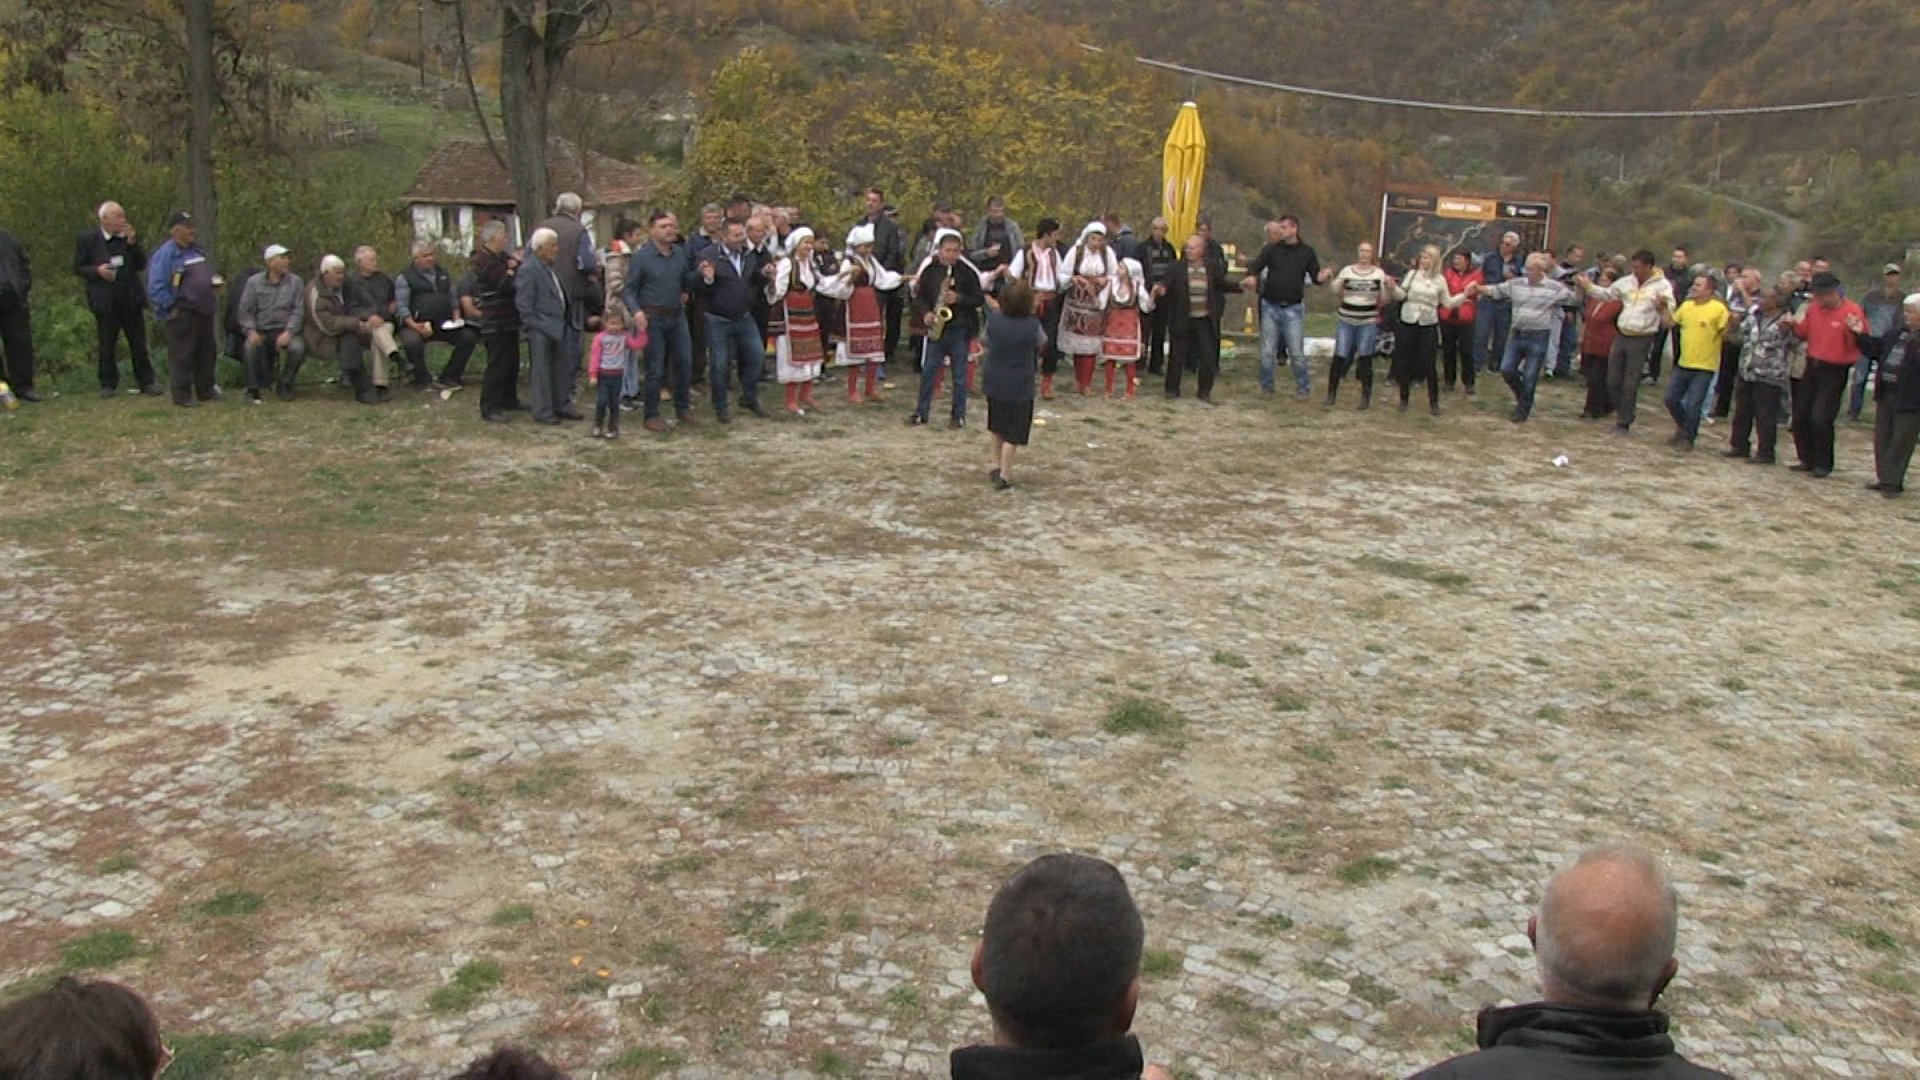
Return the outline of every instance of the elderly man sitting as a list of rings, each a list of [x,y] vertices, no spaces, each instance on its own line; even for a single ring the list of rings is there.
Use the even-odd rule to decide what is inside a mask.
[[[462,386],[465,369],[479,342],[478,332],[463,316],[454,281],[444,269],[438,267],[434,243],[420,240],[412,246],[412,262],[394,281],[396,315],[400,323],[399,343],[406,354],[413,388],[425,389],[432,385],[447,388]],[[449,343],[453,353],[437,380],[431,379],[425,356],[428,344],[443,341]]]
[[[266,270],[247,279],[237,306],[237,322],[244,336],[244,353],[248,370],[246,391],[251,402],[259,404],[264,391],[274,389],[282,401],[293,400],[295,380],[307,352],[302,330],[308,290],[299,276],[290,272],[287,247],[273,243],[262,252]],[[280,356],[285,355],[285,371],[275,378]]]
[[[371,246],[363,245],[354,250],[354,270],[347,276],[344,288],[350,311],[365,325],[371,350],[372,383],[378,400],[385,401],[390,399],[387,364],[398,363],[403,357],[394,331],[397,307],[395,281],[380,269],[378,251]]]
[[[375,404],[377,400],[366,364],[366,356],[371,337],[370,318],[354,314],[346,289],[345,263],[337,255],[329,254],[322,258],[315,284],[310,294],[309,309],[304,328],[309,354],[337,361],[343,379],[353,389],[356,401],[362,404]]]
[[[1443,1062],[1416,1075],[1412,1080],[1576,1080],[1633,1076],[1645,1080],[1727,1080],[1724,1074],[1688,1063],[1674,1048],[1666,1016],[1652,1007],[1676,973],[1677,896],[1651,854],[1621,845],[1588,850],[1549,879],[1538,914],[1528,922],[1544,998],[1538,1003],[1483,1010],[1478,1019],[1478,1051]]]

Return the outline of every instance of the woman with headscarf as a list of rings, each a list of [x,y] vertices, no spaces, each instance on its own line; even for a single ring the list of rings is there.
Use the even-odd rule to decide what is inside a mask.
[[[785,255],[774,264],[774,273],[764,290],[770,306],[770,327],[774,337],[777,380],[785,387],[785,410],[798,416],[815,407],[812,395],[813,382],[819,378],[824,361],[823,335],[814,292],[817,282],[812,257],[814,234],[810,228],[800,227],[790,231]]]
[[[1106,314],[1101,353],[1106,368],[1105,395],[1113,397],[1116,368],[1124,368],[1125,378],[1124,397],[1134,399],[1137,392],[1137,366],[1143,352],[1143,313],[1152,313],[1155,301],[1146,284],[1144,271],[1139,261],[1133,258],[1120,258],[1121,270],[1112,276],[1106,290]]]
[[[1399,386],[1399,409],[1404,413],[1409,406],[1412,385],[1425,381],[1431,416],[1440,416],[1439,380],[1436,376],[1435,363],[1439,348],[1439,312],[1441,308],[1460,304],[1466,297],[1451,292],[1441,267],[1441,251],[1436,245],[1426,245],[1418,256],[1414,268],[1407,273],[1404,282],[1392,284],[1392,297],[1401,302],[1390,379]]]
[[[1121,272],[1120,260],[1107,245],[1106,226],[1096,219],[1085,226],[1079,240],[1062,260],[1062,273],[1067,280],[1058,334],[1060,351],[1073,359],[1077,392],[1084,395],[1090,392],[1096,361],[1102,351],[1107,317],[1107,289],[1113,278]]]
[[[847,398],[851,404],[863,401],[858,378],[865,371],[864,401],[879,402],[884,400],[876,388],[879,366],[885,359],[885,311],[879,292],[898,288],[902,280],[899,274],[882,266],[873,253],[875,234],[871,224],[860,224],[851,229],[846,241],[847,251],[836,276],[816,283],[819,293],[845,302],[846,337],[836,351],[835,366],[848,368]]]

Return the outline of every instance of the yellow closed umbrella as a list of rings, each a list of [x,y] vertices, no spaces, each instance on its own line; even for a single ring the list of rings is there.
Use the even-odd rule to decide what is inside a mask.
[[[1207,145],[1196,103],[1189,101],[1182,105],[1165,143],[1163,163],[1163,213],[1169,224],[1169,238],[1178,246],[1196,232],[1207,153]]]

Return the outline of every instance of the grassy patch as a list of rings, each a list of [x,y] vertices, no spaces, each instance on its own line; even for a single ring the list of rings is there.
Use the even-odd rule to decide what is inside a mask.
[[[1557,723],[1565,720],[1565,711],[1556,706],[1546,705],[1537,709],[1535,715],[1537,719],[1546,722]]]
[[[382,1024],[343,1037],[340,1041],[341,1048],[350,1052],[382,1050],[392,1043],[393,1035],[392,1027]]]
[[[1899,952],[1902,948],[1900,941],[1889,932],[1877,926],[1862,923],[1845,925],[1838,928],[1838,932],[1843,936],[1871,950],[1886,952]]]
[[[474,959],[461,966],[448,983],[434,990],[428,999],[428,1005],[434,1012],[447,1013],[463,1012],[472,1007],[483,995],[499,986],[504,981],[505,969],[500,963],[486,959]]]
[[[677,875],[696,873],[704,868],[708,863],[707,857],[701,852],[689,852],[666,859],[655,865],[648,875],[652,880],[661,881]]]
[[[1913,978],[1896,970],[1883,968],[1869,973],[1867,977],[1868,982],[1877,987],[1910,996],[1920,995],[1920,987]]]
[[[1354,886],[1365,885],[1389,876],[1398,867],[1394,861],[1375,855],[1367,855],[1345,862],[1335,869],[1334,876],[1343,883]]]
[[[1295,927],[1295,920],[1283,913],[1276,913],[1259,918],[1255,924],[1255,929],[1261,933],[1270,936],[1276,936],[1291,930]]]
[[[1270,699],[1273,709],[1278,712],[1305,712],[1310,703],[1306,697],[1293,691],[1281,690],[1274,693]]]
[[[815,1057],[813,1063],[813,1072],[818,1075],[833,1078],[849,1078],[858,1074],[850,1059],[832,1050],[821,1050]]]
[[[1471,578],[1463,573],[1444,570],[1416,561],[1367,556],[1362,556],[1353,561],[1359,568],[1388,576],[1425,583],[1452,590],[1462,590],[1471,583]]]
[[[918,1017],[925,1012],[925,1006],[919,991],[913,986],[901,985],[891,988],[884,997],[885,1004],[896,1014]]]
[[[502,904],[490,915],[490,923],[495,926],[504,927],[516,927],[526,925],[533,922],[535,917],[535,910],[532,905],[520,902]]]
[[[650,1078],[679,1067],[685,1060],[683,1055],[673,1050],[649,1046],[628,1048],[607,1061],[605,1069],[616,1076]]]
[[[100,876],[106,876],[130,872],[138,869],[138,863],[131,854],[121,852],[103,859],[96,868],[96,873]]]
[[[1746,691],[1749,687],[1745,680],[1735,676],[1730,676],[1721,680],[1721,686],[1726,690],[1737,693]]]
[[[1249,661],[1238,654],[1225,651],[1216,651],[1212,657],[1213,664],[1236,669],[1245,669],[1251,666]]]
[[[1377,1008],[1382,1007],[1398,999],[1398,994],[1371,976],[1364,973],[1356,973],[1347,980],[1353,996]]]
[[[1311,979],[1318,981],[1331,981],[1339,979],[1341,974],[1339,970],[1329,963],[1321,959],[1310,959],[1302,962],[1299,966],[1301,973]]]
[[[325,1034],[317,1029],[302,1028],[271,1037],[245,1033],[218,1032],[181,1035],[168,1040],[175,1056],[166,1074],[169,1080],[239,1080],[242,1076],[252,1080],[265,1074],[255,1060],[271,1053],[297,1054],[321,1042]]]
[[[1150,699],[1135,697],[1122,700],[1110,708],[1103,721],[1103,730],[1115,735],[1136,734],[1162,735],[1176,733],[1186,725],[1186,718],[1166,703]]]
[[[1176,974],[1182,969],[1183,963],[1181,953],[1168,949],[1146,948],[1143,953],[1141,963],[1141,974],[1143,978],[1161,978]]]
[[[71,970],[95,970],[109,968],[136,956],[140,952],[138,940],[131,934],[121,929],[102,928],[69,940],[61,946],[61,959],[63,966]]]
[[[826,914],[812,907],[802,908],[777,921],[772,918],[774,905],[766,901],[752,901],[737,907],[729,921],[731,931],[745,937],[749,944],[772,951],[784,951],[799,946],[816,944],[826,939],[831,923]]]
[[[206,918],[224,918],[245,916],[255,914],[264,909],[267,900],[261,893],[244,890],[223,890],[195,907],[195,913]]]
[[[1323,744],[1312,743],[1300,747],[1299,751],[1301,755],[1311,761],[1322,764],[1331,764],[1337,759],[1333,750]]]

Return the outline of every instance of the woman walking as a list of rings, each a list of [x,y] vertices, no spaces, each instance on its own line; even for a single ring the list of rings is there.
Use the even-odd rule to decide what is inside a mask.
[[[1456,385],[1456,377],[1463,385],[1466,396],[1473,397],[1475,392],[1475,366],[1473,362],[1473,340],[1476,312],[1475,304],[1470,298],[1460,303],[1441,307],[1439,315],[1441,348],[1446,388],[1450,393]],[[1447,292],[1466,297],[1470,292],[1469,286],[1484,282],[1484,274],[1474,264],[1470,252],[1460,249],[1451,254],[1445,275]]]
[[[1413,383],[1425,381],[1431,416],[1441,416],[1439,400],[1440,385],[1434,368],[1439,348],[1439,311],[1443,306],[1460,304],[1466,298],[1449,292],[1447,279],[1440,268],[1440,248],[1428,244],[1418,255],[1415,266],[1407,275],[1405,282],[1393,286],[1392,297],[1402,302],[1395,338],[1395,349],[1389,378],[1399,386],[1399,408],[1402,413],[1408,409]]]
[[[986,321],[982,387],[988,401],[990,483],[1000,490],[1011,489],[1015,449],[1029,443],[1034,411],[1034,382],[1037,353],[1045,341],[1045,332],[1034,313],[1035,291],[1024,281],[1016,278],[1004,285],[996,310],[990,303]]]

